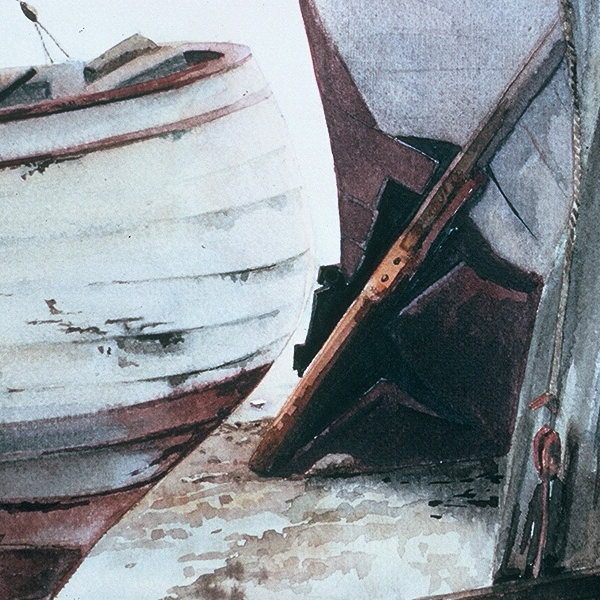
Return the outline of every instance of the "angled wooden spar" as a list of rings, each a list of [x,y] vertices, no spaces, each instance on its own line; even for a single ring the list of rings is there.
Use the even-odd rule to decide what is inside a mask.
[[[544,36],[491,110],[427,196],[417,213],[378,266],[361,292],[343,316],[308,368],[303,377],[266,433],[250,461],[251,469],[263,474],[269,474],[291,457],[295,450],[290,444],[302,416],[310,408],[312,396],[354,337],[358,325],[374,306],[400,285],[405,284],[415,273],[441,232],[456,213],[484,181],[479,169],[490,161],[533,99],[543,88],[562,60],[564,49],[560,26],[557,20]]]

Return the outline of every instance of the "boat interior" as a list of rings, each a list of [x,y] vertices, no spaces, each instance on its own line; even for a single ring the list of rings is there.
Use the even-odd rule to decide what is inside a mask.
[[[119,89],[144,83],[179,73],[192,66],[208,63],[223,57],[223,53],[206,48],[191,48],[184,44],[159,45],[146,37],[136,34],[119,43],[91,61],[85,62],[71,60],[61,63],[25,68],[11,68],[0,70],[0,109],[31,105],[61,98],[67,98]]]

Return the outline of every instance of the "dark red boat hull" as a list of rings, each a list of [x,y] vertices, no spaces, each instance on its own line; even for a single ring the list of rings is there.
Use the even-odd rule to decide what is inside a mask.
[[[50,423],[42,423],[39,427],[54,426],[60,429],[82,424],[82,419],[96,421],[99,427],[114,421],[126,426],[127,437],[115,442],[115,448],[126,453],[134,446],[141,449],[150,448],[161,451],[159,464],[152,479],[124,488],[102,493],[61,498],[40,498],[0,504],[0,597],[4,600],[49,600],[57,594],[96,542],[111,527],[163,477],[206,438],[255,388],[269,369],[270,364],[248,371],[243,371],[236,376],[175,397],[167,397],[129,407],[115,409],[84,417],[63,419]],[[65,448],[62,452],[66,454],[74,449]]]

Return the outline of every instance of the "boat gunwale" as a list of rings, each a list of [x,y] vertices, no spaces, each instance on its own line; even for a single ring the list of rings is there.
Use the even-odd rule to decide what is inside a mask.
[[[15,168],[22,166],[34,166],[43,162],[56,163],[77,159],[93,152],[126,146],[135,143],[175,133],[188,131],[239,111],[259,104],[272,98],[273,94],[266,85],[263,89],[248,95],[231,104],[218,108],[178,121],[104,138],[99,138],[94,141],[38,154],[26,155],[0,161],[0,169]],[[203,77],[199,77],[180,86],[194,83]],[[84,107],[86,108],[108,103],[104,102]],[[24,118],[48,116],[44,115],[32,115]],[[0,127],[2,124],[2,115],[0,110]],[[237,63],[230,70],[243,63]]]
[[[227,43],[205,43],[196,43],[164,44],[179,49],[183,52],[193,50],[210,50],[223,54],[219,58],[193,65],[175,73],[140,83],[109,90],[53,99],[28,105],[20,105],[0,110],[0,124],[7,123],[89,108],[138,98],[160,92],[175,90],[215,75],[223,74],[242,65],[252,57],[250,48],[241,44]]]
[[[204,404],[204,397],[207,393],[218,392],[222,387],[236,384],[245,378],[250,379],[257,377],[253,390],[257,387],[272,367],[274,359],[269,357],[267,360],[249,368],[243,367],[221,379],[200,384],[186,389],[174,390],[170,393],[135,404],[107,407],[94,412],[7,423],[2,423],[2,428],[16,432],[40,428],[50,430],[58,427],[76,429],[88,424],[99,423],[103,429],[110,427],[121,427],[120,431],[112,437],[45,448],[0,451],[0,464],[18,461],[28,461],[39,458],[94,451],[126,445],[142,444],[175,434],[180,435],[208,424],[220,418],[218,414],[210,417],[210,405],[208,415],[195,411],[186,416],[186,402],[194,402],[194,398]],[[179,414],[178,423],[170,426],[161,427],[162,420],[144,418],[144,412],[162,410],[165,414],[170,409]],[[284,336],[254,353],[258,356],[281,340],[290,336]],[[0,510],[5,502],[0,499]],[[249,397],[250,391],[240,403]]]

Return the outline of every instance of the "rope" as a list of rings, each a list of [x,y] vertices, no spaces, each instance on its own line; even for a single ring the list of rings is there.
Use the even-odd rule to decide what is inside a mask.
[[[37,11],[33,6],[21,0],[17,0],[25,17],[33,23],[37,32],[43,47],[44,52],[51,63],[55,63],[54,62],[49,52],[42,34],[42,30],[48,36],[59,50],[68,58],[70,58],[69,54],[64,49],[46,27],[40,22]]]
[[[566,312],[568,300],[570,278],[577,225],[580,207],[580,188],[582,172],[581,119],[581,111],[578,87],[577,66],[577,59],[573,31],[573,9],[571,0],[561,0],[562,20],[563,32],[566,45],[566,64],[569,84],[573,102],[572,133],[572,148],[573,174],[572,197],[567,228],[567,235],[561,277],[558,312],[553,343],[553,348],[548,390],[549,394],[554,397],[558,397],[559,378],[562,361]]]
[[[56,39],[42,23],[41,23],[38,19],[37,24],[50,38],[61,52],[68,58],[70,58],[69,54],[66,52]]]
[[[50,63],[54,65],[54,61],[51,56],[45,42],[38,24],[36,22],[35,27],[35,29],[39,37],[45,54]]]

